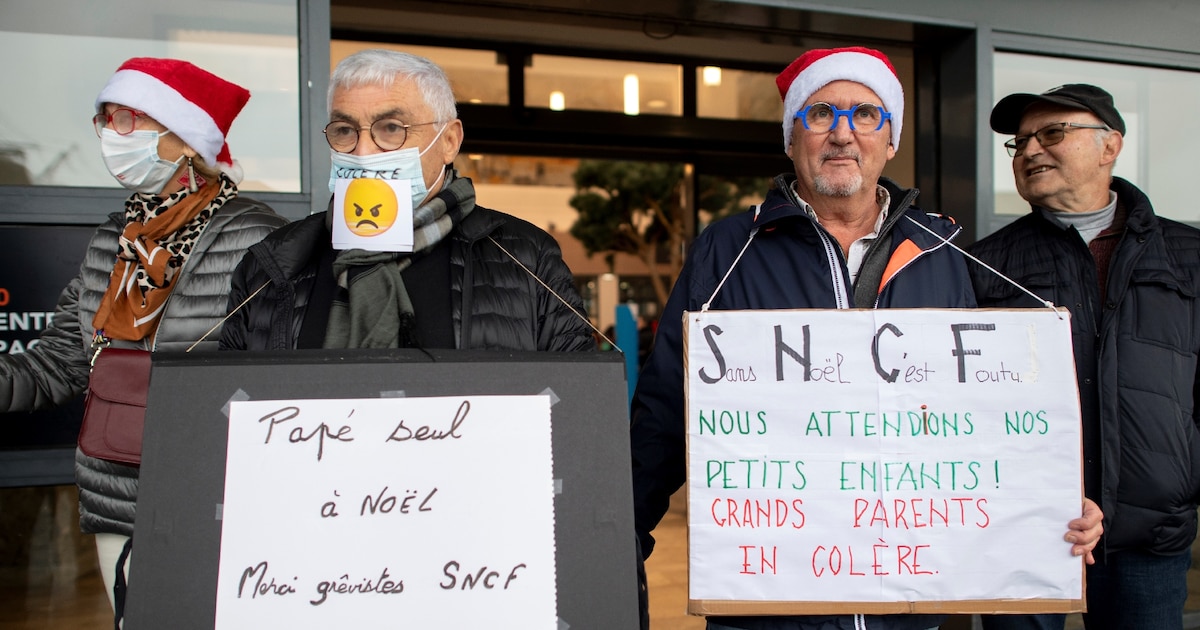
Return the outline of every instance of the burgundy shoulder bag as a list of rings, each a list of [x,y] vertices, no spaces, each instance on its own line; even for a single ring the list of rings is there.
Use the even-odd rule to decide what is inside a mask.
[[[100,350],[93,361],[78,444],[81,451],[90,457],[136,466],[140,465],[143,430],[151,367],[151,354],[145,350],[105,347]]]

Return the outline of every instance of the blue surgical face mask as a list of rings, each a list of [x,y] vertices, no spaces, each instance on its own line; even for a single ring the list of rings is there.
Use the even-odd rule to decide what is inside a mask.
[[[101,130],[101,154],[106,166],[113,177],[125,188],[142,193],[155,194],[161,192],[182,163],[184,155],[174,162],[161,159],[158,153],[159,138],[170,133],[170,129],[161,133],[151,130],[138,130],[122,135],[107,127]]]
[[[331,172],[329,182],[330,193],[334,192],[336,179],[347,179],[372,178],[391,180],[410,180],[412,204],[414,210],[422,204],[428,195],[428,190],[425,185],[421,161],[421,157],[432,148],[449,123],[443,125],[431,143],[423,150],[418,151],[416,147],[362,156],[346,153],[342,153],[331,150]],[[435,188],[446,171],[443,167],[434,183]]]

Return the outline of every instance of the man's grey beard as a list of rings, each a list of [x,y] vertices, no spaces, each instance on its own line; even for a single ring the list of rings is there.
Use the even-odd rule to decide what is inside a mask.
[[[863,179],[861,173],[855,173],[848,181],[832,182],[829,177],[821,176],[817,176],[814,180],[814,187],[817,193],[829,197],[848,197],[853,195],[861,190],[863,185]]]

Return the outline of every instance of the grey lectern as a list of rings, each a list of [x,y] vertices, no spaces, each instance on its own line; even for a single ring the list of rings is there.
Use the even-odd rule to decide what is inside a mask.
[[[402,392],[406,396],[493,395],[527,395],[553,391],[552,438],[554,476],[562,491],[554,497],[557,564],[557,608],[560,628],[587,629],[638,628],[638,615],[626,392],[623,365],[617,353],[534,353],[394,350],[380,351],[313,351],[277,353],[204,353],[155,355],[151,378],[125,630],[210,629],[214,626],[227,436],[227,403],[234,399],[292,399],[374,397]],[[411,627],[397,618],[395,627]]]

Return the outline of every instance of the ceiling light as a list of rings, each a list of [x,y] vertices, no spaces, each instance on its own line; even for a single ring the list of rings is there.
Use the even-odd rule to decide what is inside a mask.
[[[706,66],[702,68],[702,81],[705,86],[720,86],[722,78],[722,70],[720,67],[710,66]]]
[[[624,113],[628,115],[635,116],[640,113],[639,80],[637,74],[629,74],[624,76]]]

